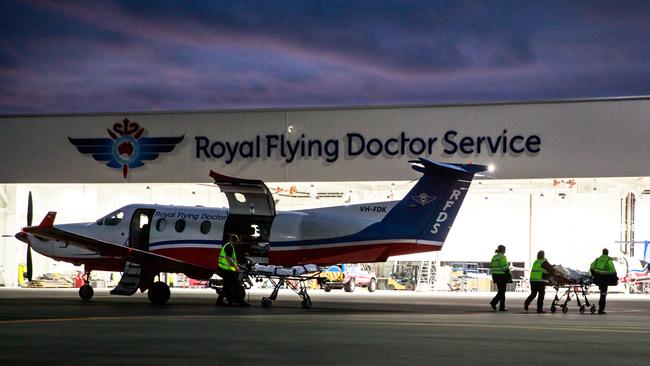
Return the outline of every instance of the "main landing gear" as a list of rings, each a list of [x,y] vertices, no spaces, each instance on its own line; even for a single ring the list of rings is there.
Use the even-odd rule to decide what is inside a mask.
[[[88,271],[82,276],[84,283],[79,289],[79,295],[81,299],[85,302],[88,302],[93,297],[94,293],[93,287],[89,285],[90,279],[90,271]]]

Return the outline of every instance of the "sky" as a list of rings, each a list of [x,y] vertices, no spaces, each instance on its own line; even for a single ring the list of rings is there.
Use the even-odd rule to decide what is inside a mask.
[[[650,1],[411,1],[407,0],[387,1],[274,1],[25,1],[1,0],[0,5],[0,114],[62,113],[271,108],[471,103],[635,96],[650,95]]]

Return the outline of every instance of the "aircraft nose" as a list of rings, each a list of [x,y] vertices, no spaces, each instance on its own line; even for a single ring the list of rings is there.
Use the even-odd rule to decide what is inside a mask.
[[[15,235],[15,238],[25,243],[29,244],[29,242],[27,234],[25,232],[21,231]]]

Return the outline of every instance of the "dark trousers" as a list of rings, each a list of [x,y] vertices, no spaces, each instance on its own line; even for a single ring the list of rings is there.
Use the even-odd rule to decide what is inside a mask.
[[[606,303],[606,299],[608,288],[608,286],[604,284],[599,284],[598,287],[599,287],[600,295],[598,312],[600,313],[605,311]]]
[[[507,281],[507,277],[504,275],[493,275],[493,280],[497,286],[497,293],[490,303],[495,306],[499,305],[499,310],[505,310],[505,296]]]
[[[238,291],[240,286],[238,279],[238,271],[229,271],[221,270],[219,274],[223,280],[223,294],[228,300],[232,302],[237,302],[241,300],[237,298]]]
[[[539,281],[531,281],[530,284],[531,289],[531,293],[525,301],[526,308],[534,300],[537,295],[537,312],[541,312],[543,310],[545,291],[545,282]]]

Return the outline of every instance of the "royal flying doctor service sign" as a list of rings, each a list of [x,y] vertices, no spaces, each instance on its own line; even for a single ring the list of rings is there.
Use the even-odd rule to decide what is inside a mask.
[[[194,155],[196,159],[222,160],[227,164],[242,160],[279,157],[287,163],[292,163],[297,159],[317,157],[333,164],[342,157],[351,158],[362,156],[426,156],[442,154],[447,156],[474,155],[472,156],[507,154],[514,156],[524,154],[534,155],[540,152],[542,144],[542,138],[536,134],[526,135],[509,133],[506,128],[493,135],[469,136],[455,130],[449,130],[439,136],[410,136],[405,132],[401,132],[393,137],[385,138],[370,137],[359,133],[348,133],[340,138],[323,140],[302,134],[293,139],[282,134],[257,135],[249,139],[235,141],[212,139],[206,136],[195,136]]]

